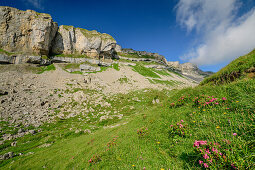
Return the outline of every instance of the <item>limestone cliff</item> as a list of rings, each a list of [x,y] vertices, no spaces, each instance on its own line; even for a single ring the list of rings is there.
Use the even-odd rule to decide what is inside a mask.
[[[55,54],[84,54],[90,57],[98,57],[104,52],[110,51],[116,47],[116,42],[113,38],[113,37],[109,35],[104,33],[100,33],[94,30],[93,31],[89,31],[85,29],[80,28],[76,28],[72,26],[66,26],[62,25],[60,26],[53,44],[52,52]]]
[[[10,52],[25,53],[35,54],[42,55],[48,55],[50,49],[52,45],[52,41],[55,36],[58,27],[57,23],[53,22],[53,21],[50,15],[36,12],[31,10],[24,11],[9,7],[0,6],[0,48]]]
[[[54,54],[64,54],[85,55],[89,57],[93,57],[110,58],[114,57],[115,52],[116,42],[114,38],[109,35],[104,33],[100,33],[94,30],[90,31],[80,28],[75,28],[72,26],[67,26],[61,25],[59,28],[56,22],[53,22],[52,17],[48,14],[40,13],[30,10],[23,11],[12,7],[0,6],[0,49],[10,52],[16,56],[22,54],[26,57],[26,55],[40,55],[38,56],[46,55],[48,56]]]

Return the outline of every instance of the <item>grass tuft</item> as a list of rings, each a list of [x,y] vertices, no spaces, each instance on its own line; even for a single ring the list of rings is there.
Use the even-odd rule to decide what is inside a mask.
[[[39,67],[40,69],[39,73],[38,71],[37,74],[41,74],[45,72],[46,71],[56,70],[55,66],[53,65],[55,64],[50,64],[52,65],[44,66]]]

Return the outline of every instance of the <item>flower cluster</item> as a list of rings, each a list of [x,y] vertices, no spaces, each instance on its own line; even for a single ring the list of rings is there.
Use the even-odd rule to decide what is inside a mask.
[[[184,96],[180,97],[176,103],[172,103],[171,102],[170,107],[178,107],[183,105],[190,100],[190,96]]]
[[[92,165],[92,164],[96,164],[98,162],[102,160],[102,155],[104,154],[97,154],[93,155],[93,157],[91,159],[90,158],[88,162]],[[112,147],[116,145],[116,141],[118,137],[117,135],[116,137],[115,137],[110,141],[107,143],[107,147],[105,151],[103,152],[105,152],[109,151]]]
[[[183,137],[187,135],[188,134],[188,130],[187,125],[186,126],[183,120],[179,121],[181,122],[176,123],[176,125],[170,125],[170,129],[169,133],[172,137],[173,136],[177,135]]]
[[[232,169],[236,169],[236,166],[227,158],[226,151],[229,150],[224,148],[226,147],[221,146],[219,143],[215,142],[214,143],[205,141],[198,141],[196,140],[193,145],[194,148],[196,152],[199,156],[200,158],[198,162],[199,164],[200,165],[205,168],[215,168]],[[228,141],[223,141],[227,144],[229,144],[232,142]]]
[[[137,133],[139,137],[143,137],[148,134],[148,128],[144,127],[143,127],[139,129],[137,129]]]
[[[117,145],[116,144],[117,137],[114,137],[111,141],[107,143],[107,145],[108,149],[112,147],[113,146]]]
[[[95,164],[100,161],[101,161],[101,157],[98,155],[93,155],[93,156],[88,162],[91,164]]]
[[[195,97],[193,101],[194,101],[194,106],[201,107],[201,108],[204,107],[208,107],[218,105],[222,105],[227,102],[225,101],[228,100],[224,97],[220,99],[218,98],[213,97],[215,96],[210,96],[202,95],[198,97]]]

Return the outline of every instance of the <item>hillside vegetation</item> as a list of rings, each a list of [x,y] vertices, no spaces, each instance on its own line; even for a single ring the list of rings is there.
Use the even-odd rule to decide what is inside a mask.
[[[124,115],[122,119],[117,118],[101,120],[93,115],[89,115],[89,122],[82,117],[82,113],[73,118],[65,119],[58,119],[53,123],[49,123],[39,127],[40,133],[27,135],[18,139],[16,146],[10,148],[11,141],[1,146],[0,154],[13,151],[16,155],[11,159],[2,161],[0,165],[1,169],[39,169],[43,168],[51,169],[172,169],[251,169],[255,167],[254,149],[255,145],[254,127],[255,99],[255,80],[247,76],[244,80],[234,81],[242,76],[230,78],[238,73],[243,76],[248,69],[254,67],[254,51],[249,54],[239,58],[214,75],[205,80],[202,84],[208,86],[198,86],[194,88],[186,88],[181,90],[161,91],[148,89],[131,92],[127,94],[119,94],[103,97],[112,107],[97,106],[98,112],[105,108],[109,112],[116,110]],[[81,90],[89,94],[95,92],[78,89],[73,90]],[[217,86],[212,85],[219,84],[220,80],[227,82]],[[8,125],[2,122],[2,126],[8,130]],[[75,107],[77,103],[73,102],[71,107]],[[139,71],[142,68],[133,68]],[[18,156],[19,152],[23,154]]]
[[[254,78],[255,76],[255,48],[253,51],[246,55],[240,57],[233,61],[228,65],[220,70],[220,71],[205,79],[201,82],[201,85],[209,84],[214,85],[223,84],[227,83],[232,82],[238,79],[249,78]]]

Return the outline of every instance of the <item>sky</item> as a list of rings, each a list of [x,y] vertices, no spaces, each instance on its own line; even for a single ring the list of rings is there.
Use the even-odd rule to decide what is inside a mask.
[[[249,52],[255,48],[255,0],[71,0],[0,0],[0,6],[9,6],[24,10],[31,9],[43,13],[49,13],[58,25],[71,25],[78,27],[110,34],[115,38],[118,44],[125,48],[132,48],[136,50],[152,52],[158,53],[166,57],[167,61],[191,62],[198,65],[201,70],[208,71],[217,71],[236,58]]]

